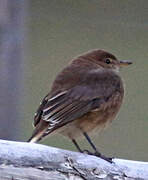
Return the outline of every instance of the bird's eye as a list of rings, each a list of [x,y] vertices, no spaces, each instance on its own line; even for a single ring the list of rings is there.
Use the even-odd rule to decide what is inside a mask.
[[[107,58],[106,61],[105,59],[106,64],[110,64],[111,62],[111,60]]]

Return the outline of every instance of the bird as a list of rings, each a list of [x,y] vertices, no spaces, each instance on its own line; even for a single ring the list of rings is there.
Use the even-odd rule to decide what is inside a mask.
[[[124,95],[124,83],[118,71],[123,67],[132,64],[132,62],[128,60],[120,60],[116,58],[113,54],[102,49],[95,49],[89,51],[74,58],[69,63],[62,71],[58,74],[53,82],[50,92],[44,97],[35,115],[33,124],[35,128],[32,135],[27,142],[35,143],[39,141],[46,136],[52,133],[59,133],[69,138],[73,143],[76,147],[78,151],[82,153],[87,152],[88,154],[97,156],[103,159],[112,163],[112,158],[109,158],[100,153],[93,142],[88,134],[94,132],[98,132],[103,129],[114,120],[120,108],[123,101]],[[76,140],[83,136],[84,136],[92,148],[94,152],[86,150],[82,150]]]

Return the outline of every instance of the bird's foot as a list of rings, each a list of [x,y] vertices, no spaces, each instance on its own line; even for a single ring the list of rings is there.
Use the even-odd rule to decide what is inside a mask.
[[[107,157],[103,155],[99,152],[97,151],[94,153],[90,152],[92,151],[87,150],[83,150],[82,153],[85,153],[89,155],[93,155],[102,159],[109,162],[109,163],[113,163],[112,159],[114,158],[108,157]]]
[[[81,152],[89,155],[93,155],[95,154],[88,150],[84,150]]]
[[[107,157],[101,154],[100,152],[96,151],[93,155],[97,157],[101,157],[100,158],[105,160],[111,163],[113,163],[112,159],[114,158],[110,157]]]

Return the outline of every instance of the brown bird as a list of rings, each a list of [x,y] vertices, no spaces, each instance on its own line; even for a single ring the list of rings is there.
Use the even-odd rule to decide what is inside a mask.
[[[92,142],[90,138],[87,133],[95,129],[102,129],[115,118],[121,106],[124,94],[124,89],[122,80],[119,75],[119,71],[120,67],[125,66],[132,64],[130,61],[120,61],[112,54],[103,50],[92,50],[73,59],[57,76],[52,86],[51,90],[43,100],[40,105],[35,115],[34,119],[34,123],[35,129],[31,137],[27,142],[36,142],[40,140],[44,137],[51,133],[56,132],[60,133],[70,138],[76,147],[80,152],[84,152],[75,140],[83,134],[95,152],[93,153],[87,151],[88,154],[92,154],[100,157],[110,162],[111,162],[111,159],[104,156],[100,153]]]

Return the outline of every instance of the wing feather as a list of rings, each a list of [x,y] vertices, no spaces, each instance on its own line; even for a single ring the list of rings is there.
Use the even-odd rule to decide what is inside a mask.
[[[82,91],[85,89],[83,88],[82,88],[80,93],[80,89],[81,87],[80,87],[69,90],[63,93],[56,94],[56,95],[48,99],[47,98],[48,96],[45,97],[43,101],[44,105],[43,107],[42,103],[39,108],[39,113],[38,111],[36,117],[40,118],[40,120],[36,120],[36,122],[43,121],[48,122],[48,133],[49,133],[54,130],[75,119],[80,117],[91,110],[92,110],[94,101],[93,99],[89,99],[88,96],[87,91]],[[98,97],[98,101],[99,103],[99,99]],[[77,94],[77,96],[74,95]],[[46,100],[46,104],[45,102]],[[41,109],[42,107],[42,111]]]

